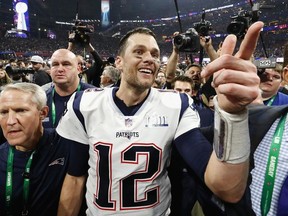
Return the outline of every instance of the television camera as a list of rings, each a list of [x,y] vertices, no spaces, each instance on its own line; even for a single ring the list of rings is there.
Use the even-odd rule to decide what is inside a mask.
[[[205,20],[205,9],[203,9],[202,17],[200,22],[193,23],[193,28],[189,28],[186,32],[175,36],[173,41],[175,46],[177,47],[180,52],[195,52],[195,53],[200,51],[200,40],[199,36],[208,36],[210,31],[212,30],[210,21]]]
[[[252,11],[244,11],[242,10],[238,12],[238,15],[234,16],[231,17],[232,21],[231,22],[228,26],[227,28],[227,32],[230,34],[233,34],[237,36],[237,38],[243,39],[245,35],[247,30],[250,26],[253,23],[259,20],[259,12],[260,4],[258,3],[256,3],[252,5]]]
[[[7,66],[5,69],[5,70],[9,76],[12,75],[12,76],[15,75],[22,75],[33,74],[36,72],[32,69],[28,68],[12,68],[11,66]]]
[[[78,20],[76,20],[74,27],[73,25],[69,37],[69,42],[70,42],[84,46],[90,42],[90,38],[89,33],[93,33],[94,31],[94,27],[90,25],[85,25],[81,22]]]
[[[196,31],[198,32],[199,36],[207,36],[209,35],[209,31],[213,30],[212,29],[212,25],[210,21],[205,20],[205,10],[203,9],[202,17],[200,22],[193,23],[193,25]]]

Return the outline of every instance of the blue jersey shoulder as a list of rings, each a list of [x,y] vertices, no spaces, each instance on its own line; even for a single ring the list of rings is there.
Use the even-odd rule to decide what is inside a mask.
[[[100,92],[104,90],[103,88],[93,87],[95,88],[89,88],[84,90],[85,93],[98,92]]]
[[[179,93],[175,90],[171,89],[158,89],[157,88],[158,92],[163,93]]]

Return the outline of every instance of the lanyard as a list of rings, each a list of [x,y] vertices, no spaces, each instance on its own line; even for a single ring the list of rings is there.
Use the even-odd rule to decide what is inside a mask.
[[[6,186],[6,204],[7,210],[8,215],[11,215],[10,209],[11,207],[12,189],[13,175],[13,165],[14,151],[14,147],[12,147],[10,146],[8,154],[7,167]],[[30,180],[30,168],[32,163],[33,157],[36,151],[33,151],[28,160],[25,167],[25,171],[23,175],[24,179],[23,186],[23,194],[24,206],[22,211],[22,215],[28,215],[27,205],[28,201],[29,194]]]
[[[52,103],[51,107],[52,117],[52,123],[53,127],[55,126],[56,118],[56,109],[54,101],[55,89],[53,86],[52,93]],[[81,86],[80,83],[79,83],[77,87],[76,91],[80,91]]]
[[[284,131],[285,124],[288,113],[284,116],[282,116],[276,128],[270,148],[269,156],[266,168],[265,176],[262,194],[261,203],[261,214],[262,216],[266,216],[268,213],[270,209],[273,191],[275,179],[278,160],[278,157],[280,152],[280,148]]]
[[[275,94],[272,98],[270,98],[267,104],[267,106],[271,106],[274,101],[274,100],[276,96]]]

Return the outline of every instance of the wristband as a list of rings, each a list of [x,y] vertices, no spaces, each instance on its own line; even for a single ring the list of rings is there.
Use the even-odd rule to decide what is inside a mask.
[[[213,147],[215,152],[217,156],[220,161],[229,163],[234,164],[240,163],[245,161],[249,158],[250,152],[250,140],[248,124],[248,110],[246,109],[240,113],[236,114],[231,114],[226,112],[219,107],[216,95],[213,100],[214,102],[215,114],[214,121],[214,140]]]

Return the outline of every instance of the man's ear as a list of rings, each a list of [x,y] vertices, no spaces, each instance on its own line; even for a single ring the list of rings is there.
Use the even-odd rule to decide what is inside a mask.
[[[41,120],[44,120],[48,115],[49,111],[49,107],[48,106],[44,106],[40,111],[40,116]]]
[[[122,61],[123,63],[122,57],[118,56],[117,56],[115,61],[115,65],[118,70],[122,71]]]

